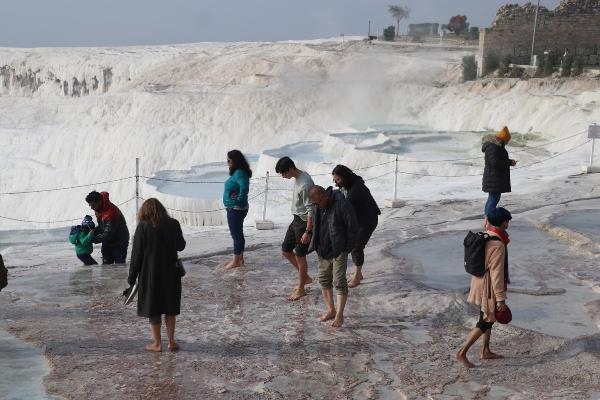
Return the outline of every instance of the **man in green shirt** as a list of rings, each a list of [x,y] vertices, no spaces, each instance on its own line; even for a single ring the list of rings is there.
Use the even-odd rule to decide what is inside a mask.
[[[308,173],[297,168],[292,159],[286,156],[279,159],[275,168],[276,172],[286,179],[295,179],[293,193],[291,210],[293,215],[293,220],[289,226],[282,244],[282,255],[298,270],[299,282],[287,299],[294,302],[307,294],[303,286],[312,282],[312,278],[309,277],[307,272],[308,268],[306,260],[306,256],[311,238],[313,225],[312,206],[310,202],[308,194],[309,190],[314,184],[312,179]]]

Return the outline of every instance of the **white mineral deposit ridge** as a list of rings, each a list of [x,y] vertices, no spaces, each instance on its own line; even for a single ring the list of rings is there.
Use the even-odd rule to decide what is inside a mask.
[[[183,224],[188,246],[181,256],[192,259],[231,251],[231,241],[221,209],[221,184],[189,184],[144,178],[222,182],[226,177],[226,151],[236,148],[248,155],[254,171],[246,229],[247,246],[272,245],[272,263],[279,257],[278,246],[289,218],[291,181],[280,179],[273,170],[277,158],[288,154],[321,185],[331,185],[331,168],[341,162],[363,176],[380,206],[393,195],[395,158],[398,154],[398,198],[406,202],[405,208],[384,210],[377,230],[367,250],[366,278],[374,281],[351,291],[346,331],[318,333],[316,339],[361,329],[360,317],[382,318],[371,325],[402,326],[403,340],[416,346],[404,355],[421,357],[408,381],[409,362],[402,367],[387,361],[386,345],[374,348],[371,362],[387,379],[379,398],[468,398],[486,392],[493,398],[599,398],[592,389],[552,389],[538,397],[508,380],[487,384],[494,372],[463,373],[451,358],[472,325],[477,312],[447,311],[463,305],[469,277],[462,270],[462,237],[466,231],[480,229],[485,194],[481,192],[482,155],[481,137],[507,125],[514,136],[507,150],[519,162],[512,172],[513,193],[503,195],[501,203],[514,212],[510,250],[514,293],[508,293],[515,320],[507,327],[494,328],[496,337],[511,336],[505,347],[516,346],[529,331],[539,335],[542,350],[535,348],[540,377],[556,368],[564,374],[572,373],[568,358],[579,356],[597,366],[600,311],[597,301],[600,274],[596,266],[598,227],[585,222],[600,216],[597,200],[580,200],[599,196],[596,175],[578,175],[589,158],[591,147],[586,134],[589,125],[600,120],[598,85],[592,80],[481,80],[461,84],[461,59],[475,50],[386,45],[349,37],[326,40],[265,43],[205,43],[164,46],[0,49],[0,65],[15,67],[15,75],[35,71],[40,83],[36,90],[13,79],[0,80],[0,250],[18,280],[3,291],[1,297],[18,296],[27,273],[40,274],[38,264],[44,264],[45,275],[81,269],[66,236],[69,227],[91,212],[83,199],[92,189],[109,191],[113,202],[120,205],[133,231],[135,209],[135,158],[140,158],[141,198],[158,197]],[[453,351],[439,355],[452,367],[437,365],[425,348],[438,336],[427,320],[443,314],[459,315],[465,322],[453,335]],[[262,219],[266,171],[271,175],[266,218],[275,221],[275,231],[255,231],[254,222]],[[101,83],[87,95],[71,96],[73,77],[90,87],[94,76]],[[369,383],[381,378],[369,373],[356,388],[356,398],[368,398]],[[441,385],[417,385],[418,380],[444,381],[446,367],[461,378]],[[293,270],[286,265],[284,279],[281,294],[293,286]],[[260,384],[257,394],[275,385],[284,393],[284,382],[274,379]],[[236,321],[216,320],[211,329],[228,330]],[[220,276],[208,271],[206,285],[218,287]],[[516,354],[498,373],[511,372],[511,361],[522,366]],[[408,317],[392,324],[385,317],[400,314]],[[318,299],[313,307],[321,308],[317,286],[310,295]],[[392,273],[402,275],[402,283],[395,287]],[[242,321],[259,330],[261,321]],[[63,80],[69,83],[68,95],[64,94]],[[2,370],[10,367],[2,356]],[[366,342],[379,340],[374,333]]]

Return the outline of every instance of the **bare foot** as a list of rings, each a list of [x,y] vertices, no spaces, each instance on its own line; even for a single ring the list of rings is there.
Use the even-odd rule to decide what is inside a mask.
[[[333,321],[331,325],[333,327],[338,328],[342,326],[344,322],[344,320],[343,316],[338,316],[336,315],[334,320]]]
[[[235,268],[239,268],[245,266],[242,264],[236,264],[233,262],[229,262],[229,263],[225,265],[224,269],[227,270],[233,269]]]
[[[175,352],[179,350],[180,348],[180,347],[177,342],[173,342],[168,344],[168,350],[172,352]]]
[[[465,354],[462,354],[461,351],[458,351],[455,356],[457,360],[463,364],[466,368],[472,368],[476,366],[468,360]]]
[[[149,351],[157,352],[161,352],[162,350],[162,344],[152,343],[148,345],[146,345],[145,349]]]
[[[504,358],[504,356],[499,354],[494,353],[490,351],[480,354],[480,358],[481,360],[488,359],[500,359]]]
[[[362,274],[357,274],[355,273],[347,285],[349,288],[353,288],[359,285],[363,279],[363,278]]]
[[[323,322],[331,320],[335,318],[336,314],[336,312],[334,311],[329,311],[325,313],[320,317],[320,321]]]
[[[295,301],[300,299],[301,297],[306,296],[306,292],[304,289],[300,289],[296,288],[292,291],[292,293],[288,298],[289,301]]]
[[[313,283],[313,279],[309,276],[308,275],[305,279],[305,280],[304,284],[307,285]],[[295,286],[294,289],[294,290],[298,290],[299,286]]]

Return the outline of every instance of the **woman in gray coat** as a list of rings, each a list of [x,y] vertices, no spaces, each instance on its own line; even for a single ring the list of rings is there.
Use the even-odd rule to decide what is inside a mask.
[[[128,283],[132,285],[138,280],[138,302],[137,311],[139,316],[146,317],[150,320],[154,342],[146,346],[146,350],[162,352],[161,333],[161,316],[165,313],[165,323],[167,330],[169,351],[175,351],[180,348],[174,339],[175,319],[180,312],[181,288],[181,277],[179,271],[176,267],[177,252],[183,250],[186,245],[179,222],[169,216],[164,206],[156,198],[150,198],[144,202],[138,214],[138,224],[135,232],[128,279]]]

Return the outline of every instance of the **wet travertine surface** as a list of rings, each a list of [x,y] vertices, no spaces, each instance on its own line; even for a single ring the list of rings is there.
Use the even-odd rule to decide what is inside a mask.
[[[405,398],[465,399],[600,399],[600,349],[598,292],[597,247],[566,228],[558,234],[550,228],[553,216],[599,208],[594,199],[551,206],[555,199],[550,192],[535,200],[509,197],[506,204],[515,214],[510,252],[514,275],[508,302],[516,315],[512,325],[493,327],[492,348],[507,358],[483,362],[478,359],[479,343],[468,354],[478,367],[467,371],[454,360],[454,354],[475,322],[476,310],[464,303],[468,279],[459,263],[464,231],[481,227],[478,201],[409,204],[402,209],[386,210],[366,254],[365,283],[350,292],[345,327],[337,330],[317,321],[323,307],[318,284],[311,285],[308,296],[292,304],[285,299],[295,282],[292,268],[280,258],[278,243],[285,227],[267,233],[248,228],[247,268],[231,272],[220,268],[228,257],[220,252],[229,246],[228,232],[223,228],[189,236],[183,259],[188,272],[184,280],[181,316],[177,320],[176,334],[182,348],[180,352],[147,353],[143,348],[151,337],[147,320],[136,317],[135,306],[123,307],[120,293],[125,287],[127,266],[79,267],[68,244],[27,245],[4,256],[10,270],[10,285],[0,294],[0,315],[6,331],[42,349],[52,369],[43,382],[49,394],[71,399],[392,399]],[[592,183],[571,193],[575,200],[590,192]],[[316,260],[309,256],[311,276],[316,274]],[[570,327],[552,323],[561,319],[562,312]]]

